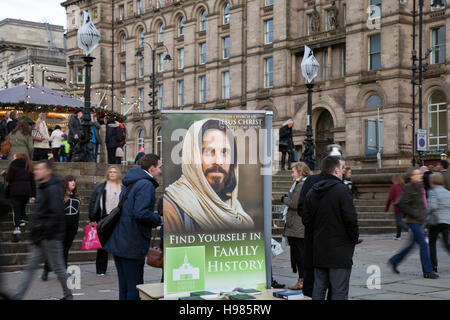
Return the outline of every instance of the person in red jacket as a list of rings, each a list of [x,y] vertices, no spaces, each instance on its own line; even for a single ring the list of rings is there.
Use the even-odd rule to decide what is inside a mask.
[[[392,179],[393,184],[389,190],[389,194],[385,208],[384,212],[388,212],[390,206],[392,202],[393,204],[395,214],[397,231],[396,237],[393,239],[397,240],[401,240],[401,232],[403,228],[406,231],[410,230],[407,225],[402,221],[403,215],[400,210],[395,204],[400,197],[402,193],[405,186],[404,180],[400,174],[395,174]]]

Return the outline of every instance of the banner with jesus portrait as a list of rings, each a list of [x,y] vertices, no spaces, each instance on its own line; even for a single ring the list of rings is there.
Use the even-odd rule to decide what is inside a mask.
[[[265,229],[265,213],[270,206],[264,204],[265,177],[270,174],[270,151],[267,142],[271,134],[266,127],[266,112],[228,111],[222,112],[162,111],[162,124],[163,150],[162,154],[164,187],[163,202],[164,228],[164,282],[165,296],[184,295],[193,291],[229,291],[238,287],[245,288],[265,289],[267,284],[266,248]]]

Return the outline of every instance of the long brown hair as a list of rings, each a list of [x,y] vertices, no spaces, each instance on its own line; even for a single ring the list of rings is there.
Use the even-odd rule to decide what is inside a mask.
[[[307,177],[311,175],[311,171],[309,167],[303,162],[298,162],[291,165],[291,166],[296,169],[299,174],[303,177]]]
[[[118,174],[117,175],[118,177],[116,182],[119,184],[121,184],[122,179],[122,175],[121,171],[119,167],[115,165],[111,165],[113,166],[109,166],[105,174],[105,181],[108,181],[109,170],[114,169],[116,170]]]
[[[32,173],[34,169],[33,168],[32,162],[30,160],[25,154],[21,153],[16,153],[15,155],[16,159],[17,159],[21,158],[25,160],[25,168],[28,172]]]
[[[71,175],[68,175],[64,177],[62,181],[62,188],[65,202],[68,198],[68,196],[67,195],[70,190],[69,189],[69,182],[74,181],[75,183],[75,187],[72,193],[81,203],[81,199],[77,191],[77,185],[75,177]]]
[[[24,120],[20,120],[17,125],[13,130],[11,133],[11,134],[15,134],[17,131],[21,131],[23,135],[28,136],[26,135],[31,135],[31,128],[28,122]]]

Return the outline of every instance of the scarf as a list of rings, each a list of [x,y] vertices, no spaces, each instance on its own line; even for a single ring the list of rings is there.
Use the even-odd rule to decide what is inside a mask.
[[[201,148],[199,144],[202,125],[209,119],[205,119],[192,124],[187,133],[184,139],[182,153],[182,175],[178,180],[166,188],[166,194],[188,215],[199,225],[202,230],[209,231],[225,229],[237,229],[252,228],[254,225],[253,219],[245,212],[237,198],[238,192],[237,183],[236,188],[232,191],[230,199],[223,201],[213,189],[205,177],[202,169]],[[238,164],[235,165],[236,181],[238,183]]]

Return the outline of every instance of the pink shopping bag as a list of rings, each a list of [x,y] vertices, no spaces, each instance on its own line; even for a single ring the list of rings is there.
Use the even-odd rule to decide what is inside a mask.
[[[94,250],[101,249],[102,247],[97,234],[97,225],[95,222],[94,226],[88,225],[84,228],[84,236],[82,242],[82,246],[81,251]]]

